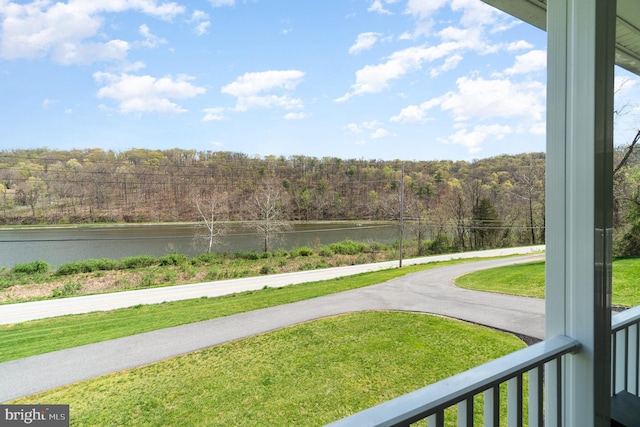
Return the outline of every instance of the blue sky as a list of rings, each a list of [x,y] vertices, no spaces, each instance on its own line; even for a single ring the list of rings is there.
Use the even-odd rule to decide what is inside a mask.
[[[210,0],[190,1],[130,0],[0,1],[0,149],[36,148],[67,149],[96,147],[121,151],[133,148],[167,149],[172,148],[241,152],[250,155],[304,155],[322,157],[423,160],[440,159],[463,160],[532,151],[545,151],[545,33],[475,0]],[[627,80],[619,94],[629,100],[621,143],[631,139],[636,81]]]

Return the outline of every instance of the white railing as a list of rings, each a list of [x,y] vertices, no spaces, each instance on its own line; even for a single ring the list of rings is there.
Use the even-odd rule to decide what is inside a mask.
[[[429,427],[444,427],[445,410],[457,405],[457,413],[452,416],[456,418],[458,426],[470,427],[474,425],[474,398],[483,396],[482,425],[498,427],[501,421],[500,398],[502,384],[507,384],[507,406],[506,421],[509,426],[523,426],[523,419],[525,394],[528,401],[528,426],[540,426],[544,425],[543,414],[549,420],[556,420],[552,424],[561,425],[562,408],[560,399],[562,387],[561,362],[564,355],[577,352],[580,347],[579,342],[566,336],[556,336],[444,380],[386,402],[330,424],[331,427],[400,426],[408,426],[415,422],[426,419]],[[523,392],[525,374],[528,382],[528,393]],[[548,403],[545,408],[543,398],[543,389]]]
[[[612,341],[611,345],[612,353],[612,368],[611,395],[613,396],[623,391],[630,393],[637,396],[640,395],[640,356],[639,352],[640,334],[640,305],[631,309],[626,310],[613,316],[612,323]]]

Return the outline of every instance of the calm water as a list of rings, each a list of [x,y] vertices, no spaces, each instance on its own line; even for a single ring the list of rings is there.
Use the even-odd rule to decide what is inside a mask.
[[[193,256],[206,251],[206,243],[194,239],[195,234],[202,233],[202,229],[194,225],[137,225],[92,227],[74,227],[0,230],[0,267],[11,267],[15,264],[41,260],[56,266],[70,261],[96,258],[119,258],[145,254],[159,256],[173,252],[182,253]],[[360,225],[350,223],[304,223],[294,224],[293,230],[283,235],[283,239],[273,244],[274,248],[290,249],[294,247],[305,246],[315,247],[348,239],[389,243],[398,239],[398,226],[393,224]],[[230,226],[224,239],[224,246],[213,250],[222,251],[262,251],[263,241],[245,225],[239,223]]]

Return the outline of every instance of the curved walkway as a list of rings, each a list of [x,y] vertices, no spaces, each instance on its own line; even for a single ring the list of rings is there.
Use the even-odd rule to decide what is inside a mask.
[[[523,257],[482,261],[441,267],[407,275],[381,284],[298,302],[207,321],[184,325],[2,363],[0,363],[0,403],[14,399],[98,376],[155,362],[177,355],[324,317],[359,311],[376,310],[395,310],[431,313],[455,318],[536,338],[544,338],[544,300],[465,290],[451,285],[453,278],[476,270],[541,259],[542,255],[528,255]]]

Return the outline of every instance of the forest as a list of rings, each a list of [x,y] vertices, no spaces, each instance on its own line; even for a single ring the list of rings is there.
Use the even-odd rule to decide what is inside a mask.
[[[132,149],[120,152],[91,149],[61,151],[42,149],[0,151],[0,225],[108,223],[113,222],[251,221],[374,220],[403,220],[414,238],[457,250],[540,244],[545,242],[545,153],[505,155],[471,161],[343,159],[334,157],[280,156],[253,157],[242,153],[218,151]],[[616,151],[614,222],[616,255],[638,255],[640,249],[640,157],[621,146]]]

